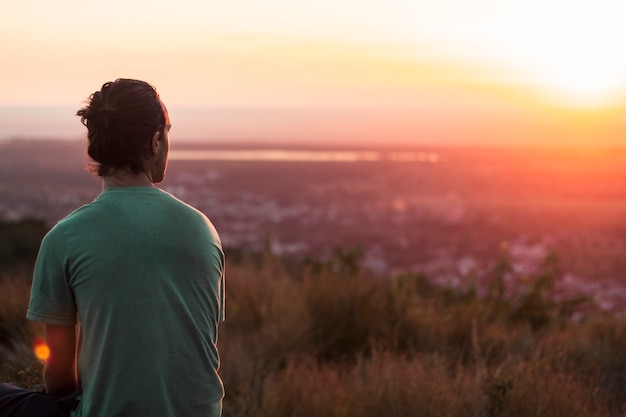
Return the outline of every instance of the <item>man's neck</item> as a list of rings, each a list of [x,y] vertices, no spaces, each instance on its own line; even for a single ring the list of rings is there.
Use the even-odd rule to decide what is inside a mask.
[[[150,187],[154,186],[150,178],[147,173],[143,172],[136,174],[126,170],[115,170],[109,175],[103,176],[103,190],[116,187],[126,187],[135,186]]]

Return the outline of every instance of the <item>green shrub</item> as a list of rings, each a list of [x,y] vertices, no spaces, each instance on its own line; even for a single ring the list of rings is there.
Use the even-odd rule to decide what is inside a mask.
[[[44,220],[38,219],[27,218],[17,221],[12,221],[0,220],[0,265],[2,265],[2,269],[0,273],[6,273],[8,268],[20,267],[21,266],[31,267],[35,259],[41,243],[42,239],[49,229]]]

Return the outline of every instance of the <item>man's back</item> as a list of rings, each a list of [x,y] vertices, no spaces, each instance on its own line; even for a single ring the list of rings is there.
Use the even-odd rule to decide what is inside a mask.
[[[44,239],[37,263],[32,298],[28,315],[31,319],[57,325],[73,325],[77,313],[81,323],[78,369],[83,393],[76,415],[92,417],[135,416],[207,416],[224,394],[218,374],[217,324],[223,317],[224,287],[223,283],[224,257],[216,231],[204,215],[159,189],[147,187],[114,187],[107,189],[92,203],[79,209],[58,224]]]

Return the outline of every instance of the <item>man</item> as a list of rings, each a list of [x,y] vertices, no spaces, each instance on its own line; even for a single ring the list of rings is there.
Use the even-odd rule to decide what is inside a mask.
[[[224,319],[224,257],[217,231],[202,213],[153,185],[164,180],[168,156],[170,123],[168,113],[153,87],[139,80],[119,79],[104,84],[101,90],[91,95],[88,105],[77,112],[88,131],[88,153],[93,161],[93,169],[103,179],[103,191],[93,202],[80,208],[58,223],[43,240],[36,264],[28,318],[46,324],[46,340],[51,353],[45,365],[45,385],[48,396],[62,397],[78,391],[78,405],[72,415],[79,417],[195,417],[220,416],[224,390],[218,373],[217,335],[219,322]]]

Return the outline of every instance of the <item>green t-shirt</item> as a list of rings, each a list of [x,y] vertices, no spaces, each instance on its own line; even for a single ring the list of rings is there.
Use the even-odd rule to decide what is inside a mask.
[[[80,333],[78,353],[78,371],[83,394],[75,415],[79,417],[153,417],[208,417],[225,393],[218,372],[217,330],[219,322],[224,319],[224,257],[218,233],[205,215],[158,188],[140,187],[108,188],[91,203],[80,208],[58,223],[43,240],[36,264],[28,318],[35,321],[58,325],[72,325],[80,321]]]

